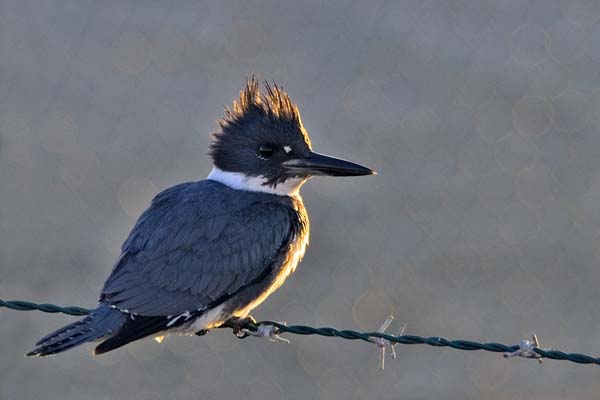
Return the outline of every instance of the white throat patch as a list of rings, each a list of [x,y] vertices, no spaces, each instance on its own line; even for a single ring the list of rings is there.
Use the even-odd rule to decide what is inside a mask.
[[[276,187],[265,185],[267,179],[261,176],[259,177],[249,177],[239,173],[230,172],[224,171],[214,166],[207,178],[207,179],[219,182],[233,189],[260,192],[285,196],[297,196],[302,185],[309,178],[291,178],[282,183],[277,184]]]

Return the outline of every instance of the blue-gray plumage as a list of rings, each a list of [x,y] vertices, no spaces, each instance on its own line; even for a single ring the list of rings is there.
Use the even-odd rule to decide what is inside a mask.
[[[235,293],[262,277],[261,282],[272,280],[268,273],[276,273],[289,246],[298,240],[303,240],[308,231],[308,221],[302,203],[290,197],[232,189],[219,182],[207,180],[195,183],[186,183],[173,187],[158,195],[140,219],[122,247],[122,256],[102,290],[102,300],[117,308],[141,315],[154,316],[173,315],[207,306],[218,299]]]
[[[220,124],[221,130],[211,145],[211,154],[215,166],[207,180],[180,184],[158,194],[140,218],[121,248],[122,252],[101,292],[99,306],[88,316],[41,339],[28,355],[43,356],[58,353],[83,343],[99,339],[105,339],[95,350],[95,354],[101,354],[141,338],[166,332],[201,333],[225,323],[234,325],[248,317],[249,312],[280,286],[295,269],[302,257],[308,241],[309,220],[297,190],[312,175],[332,175],[345,176],[373,174],[371,170],[353,163],[313,153],[309,138],[302,125],[297,108],[280,88],[267,86],[267,93],[261,96],[257,82],[253,77]]]

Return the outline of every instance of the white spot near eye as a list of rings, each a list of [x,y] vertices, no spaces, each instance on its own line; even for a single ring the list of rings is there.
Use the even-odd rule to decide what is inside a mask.
[[[286,154],[291,152],[292,148],[290,146],[286,145],[284,146],[283,147],[283,148],[286,153]]]

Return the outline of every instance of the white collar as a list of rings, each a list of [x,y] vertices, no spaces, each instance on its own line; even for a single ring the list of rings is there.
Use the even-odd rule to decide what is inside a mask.
[[[207,178],[207,179],[219,182],[233,189],[260,192],[285,196],[298,196],[300,187],[308,178],[290,178],[283,182],[278,184],[274,187],[270,185],[265,185],[267,180],[264,176],[253,177],[238,173],[224,171],[214,166]]]

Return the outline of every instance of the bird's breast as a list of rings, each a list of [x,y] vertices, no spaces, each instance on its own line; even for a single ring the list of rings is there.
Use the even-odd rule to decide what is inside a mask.
[[[305,252],[309,238],[309,232],[307,230],[297,236],[291,243],[288,251],[281,266],[273,271],[272,277],[262,289],[257,291],[255,295],[248,298],[248,302],[239,304],[231,311],[226,311],[230,307],[226,304],[222,304],[206,312],[200,317],[185,326],[181,331],[185,334],[190,334],[203,329],[210,329],[220,325],[232,316],[243,318],[247,316],[252,310],[260,305],[270,295],[276,290],[281,287],[287,278],[293,273],[300,262]],[[237,303],[237,299],[230,300]]]
[[[281,287],[288,277],[293,273],[303,257],[308,243],[309,235],[307,231],[306,233],[296,239],[290,248],[286,257],[280,267],[275,270],[269,284],[264,287],[257,295],[256,297],[247,304],[233,312],[233,315],[237,317],[245,317],[249,314],[251,310],[259,306],[269,296],[276,290]]]
[[[237,317],[246,317],[250,311],[258,306],[270,295],[281,286],[294,271],[302,259],[309,242],[309,226],[308,217],[302,204],[300,202],[301,209],[297,210],[299,219],[298,227],[293,234],[293,236],[288,245],[283,251],[280,264],[275,266],[271,275],[264,285],[249,302],[233,311],[233,315]]]

